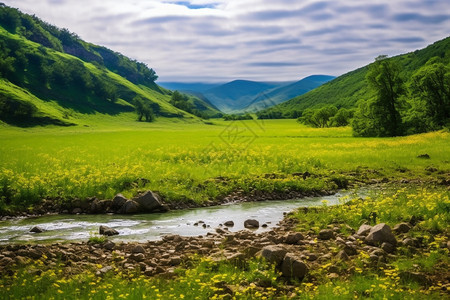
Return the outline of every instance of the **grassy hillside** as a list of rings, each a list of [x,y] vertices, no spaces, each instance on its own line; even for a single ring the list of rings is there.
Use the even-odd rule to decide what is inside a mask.
[[[368,65],[345,74],[305,94],[273,107],[259,112],[264,116],[285,117],[290,118],[308,108],[318,106],[329,104],[333,104],[339,107],[353,107],[360,100],[366,100],[374,97],[373,93],[369,90],[365,80]],[[446,63],[450,63],[450,37],[449,37],[420,50],[390,58],[398,62],[402,67],[402,76],[408,81],[411,75],[433,57],[440,57],[445,59]]]
[[[157,77],[154,71],[143,64],[103,47],[84,42],[74,34],[64,29],[59,29],[40,20],[34,16],[23,14],[18,10],[0,5],[0,78],[2,85],[0,92],[0,120],[15,126],[28,126],[52,124],[59,125],[69,125],[78,124],[83,114],[96,114],[117,115],[134,111],[134,99],[138,96],[146,102],[156,116],[196,119],[193,115],[177,108],[169,103],[171,92],[159,87],[155,82]],[[200,111],[205,110],[205,115],[218,113],[215,109],[200,99],[194,99],[194,105]]]

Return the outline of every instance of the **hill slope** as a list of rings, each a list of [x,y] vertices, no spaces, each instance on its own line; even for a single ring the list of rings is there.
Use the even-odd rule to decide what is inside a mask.
[[[254,99],[250,105],[245,108],[245,111],[257,111],[283,102],[308,92],[335,78],[334,76],[322,75],[312,75],[298,81],[288,85],[284,86],[278,88],[258,96]]]
[[[106,48],[85,42],[76,35],[64,29],[59,29],[42,21],[36,17],[21,13],[19,10],[0,4],[0,77],[2,84],[0,91],[0,120],[17,126],[33,126],[39,124],[47,124],[66,125],[77,124],[77,115],[98,113],[114,115],[134,110],[134,99],[138,96],[150,107],[156,116],[196,118],[192,115],[169,104],[171,92],[159,87],[155,82],[157,77],[154,71],[145,65]],[[198,108],[206,107],[210,111],[218,112],[200,99],[195,99]]]
[[[338,107],[344,107],[349,108],[354,106],[360,99],[370,99],[375,95],[368,89],[365,78],[369,66],[365,66],[345,74],[305,94],[270,108],[263,110],[258,113],[261,117],[282,117],[289,118],[297,115],[306,109],[311,107],[329,104],[333,104]],[[402,67],[402,76],[408,80],[412,74],[427,62],[432,57],[438,57],[445,58],[448,64],[450,61],[450,36],[423,49],[390,58],[397,61]]]
[[[213,104],[223,112],[229,112],[243,109],[253,102],[254,98],[259,94],[286,84],[287,83],[270,83],[241,80],[237,80],[212,88],[202,93]]]

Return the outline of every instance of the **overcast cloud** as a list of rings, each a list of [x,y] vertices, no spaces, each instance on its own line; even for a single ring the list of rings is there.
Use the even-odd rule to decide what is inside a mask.
[[[395,55],[416,50],[450,35],[450,0],[375,0],[371,1],[345,0],[320,1],[312,0],[188,0],[184,1],[150,0],[2,0],[5,4],[35,15],[48,22],[76,33],[85,40],[108,47],[147,64],[154,69],[160,77],[159,81],[224,81],[238,79],[283,81],[300,79],[311,74],[325,74],[337,76],[369,63],[379,54]]]

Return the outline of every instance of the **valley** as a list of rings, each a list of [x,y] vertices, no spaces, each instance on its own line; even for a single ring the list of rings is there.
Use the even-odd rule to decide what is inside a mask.
[[[330,3],[318,2],[292,11],[264,9],[277,3],[265,4],[251,14],[238,10],[221,14],[245,3],[208,4],[163,1],[111,3],[88,28],[116,48],[172,70],[158,69],[109,48],[86,41],[77,34],[0,2],[0,286],[2,299],[388,299],[444,299],[450,295],[450,203],[450,36],[425,45],[422,37],[374,40],[369,45],[383,44],[389,52],[395,43],[417,45],[420,41],[422,48],[373,58],[361,50],[334,48],[366,43],[368,28],[363,26],[364,39],[346,33],[342,45],[333,36],[347,26],[333,26],[332,48],[318,45],[327,35],[323,29],[305,32],[299,40],[292,30],[272,39],[287,24],[295,24],[310,17],[316,21],[330,18]],[[445,27],[446,14],[433,16],[407,13],[391,16],[399,24],[434,23]],[[370,6],[363,18],[379,16],[387,10],[387,6]],[[69,6],[69,1],[42,1],[42,7],[51,3],[53,11]],[[91,13],[100,13],[89,7],[89,12],[75,25],[82,29]],[[251,26],[242,26],[232,18],[250,19]],[[294,22],[277,22],[309,11]],[[318,36],[314,43],[304,44],[312,34]],[[198,21],[207,13],[208,27]],[[352,60],[366,62],[353,69]],[[369,30],[385,28],[373,22]],[[292,47],[302,55],[287,55]],[[197,36],[188,36],[193,29],[202,31]],[[194,47],[199,40],[206,41],[198,50]],[[364,4],[350,9],[365,11]],[[339,8],[340,16],[351,7]],[[431,26],[426,35],[438,30]],[[235,34],[232,44],[226,37]],[[267,29],[271,34],[257,35]],[[141,12],[130,13],[139,6]],[[328,13],[314,14],[317,9]]]

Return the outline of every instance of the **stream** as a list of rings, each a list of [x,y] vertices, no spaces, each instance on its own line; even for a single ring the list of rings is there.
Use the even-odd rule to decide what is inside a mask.
[[[205,235],[209,232],[213,232],[226,221],[234,221],[234,226],[228,229],[233,232],[244,229],[244,220],[249,219],[257,219],[261,224],[267,224],[266,228],[260,227],[256,232],[270,230],[278,224],[283,218],[284,214],[300,207],[321,206],[326,199],[328,205],[336,205],[341,203],[339,199],[351,192],[341,192],[331,196],[313,197],[290,200],[252,202],[236,203],[210,207],[171,211],[164,213],[129,215],[49,215],[33,218],[14,219],[0,222],[0,244],[15,243],[43,243],[73,241],[87,241],[90,237],[98,235],[98,229],[101,224],[116,229],[120,234],[109,238],[114,241],[123,241],[127,242],[134,241],[142,242],[160,239],[162,235],[175,234],[183,236],[196,236]],[[46,231],[38,234],[28,232],[34,225],[42,228]],[[202,220],[207,227],[203,227],[201,221],[197,226],[195,224]]]

